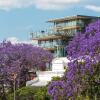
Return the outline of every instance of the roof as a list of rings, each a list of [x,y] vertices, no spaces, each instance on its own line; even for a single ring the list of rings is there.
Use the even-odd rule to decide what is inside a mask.
[[[75,16],[70,16],[62,18],[58,18],[49,20],[46,22],[61,22],[69,20],[82,19],[87,19],[98,18],[100,17],[93,16],[89,16],[81,15],[77,15]]]

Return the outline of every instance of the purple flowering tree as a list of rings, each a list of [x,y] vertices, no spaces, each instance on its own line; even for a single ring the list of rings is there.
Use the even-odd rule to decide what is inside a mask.
[[[41,48],[37,47],[33,47],[32,45],[24,44],[14,44],[14,45],[9,42],[8,42],[4,41],[6,42],[0,43],[0,86],[2,90],[0,92],[4,91],[3,92],[4,95],[5,91],[5,86],[6,86],[13,89],[13,82],[15,78],[16,80],[16,88],[18,88],[18,87],[26,85],[27,78],[26,80],[26,78],[28,74],[28,71],[31,69],[41,69],[41,67],[45,67],[46,65],[46,63],[50,63],[53,57],[52,54],[45,50]],[[1,92],[0,94],[2,94]]]
[[[86,31],[83,33],[79,33],[70,41],[68,47],[67,45],[66,49],[68,53],[68,55],[67,57],[70,61],[69,65],[68,63],[68,68],[66,72],[65,73],[64,77],[65,79],[63,80],[61,80],[65,82],[65,84],[62,84],[62,82],[56,82],[57,86],[59,86],[59,89],[61,90],[57,90],[58,88],[56,89],[54,84],[56,83],[52,82],[51,85],[47,88],[49,88],[49,93],[52,97],[55,100],[65,100],[72,99],[76,100],[76,99],[80,100],[84,100],[88,98],[88,100],[97,100],[95,99],[100,98],[100,21],[97,21],[97,22],[89,24],[86,28]],[[63,93],[62,94],[58,91],[62,90]],[[64,99],[59,99],[59,98],[63,98]],[[60,87],[61,87],[63,88],[60,89]]]

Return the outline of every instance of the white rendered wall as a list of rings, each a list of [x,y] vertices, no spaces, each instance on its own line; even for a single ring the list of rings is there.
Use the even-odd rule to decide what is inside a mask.
[[[68,62],[69,62],[67,58],[65,57],[61,57],[63,58],[55,58],[52,62],[52,71],[56,71],[54,72],[59,71],[65,71],[64,66],[68,67],[67,66]]]
[[[51,81],[52,77],[57,76],[62,77],[64,73],[64,71],[58,72],[46,71],[39,71],[41,72],[37,72],[38,77],[40,81]]]

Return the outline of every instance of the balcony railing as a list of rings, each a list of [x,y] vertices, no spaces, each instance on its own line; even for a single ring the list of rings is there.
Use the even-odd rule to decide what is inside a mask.
[[[55,48],[56,45],[62,45],[62,42],[50,42],[48,43],[43,43],[39,44],[40,47],[49,48]]]
[[[54,36],[58,36],[62,35],[66,33],[66,35],[71,36],[72,36],[73,32],[66,32],[69,31],[73,31],[79,29],[85,25],[80,26],[82,25],[78,26],[80,25],[76,26],[66,27],[56,27],[51,30],[47,32],[35,32],[31,34],[31,39],[34,39],[41,38],[41,39],[46,37],[50,38]]]
[[[35,32],[32,34],[32,38],[41,38],[49,36],[55,35],[55,32],[51,31],[47,32],[42,32],[44,33],[40,32]]]

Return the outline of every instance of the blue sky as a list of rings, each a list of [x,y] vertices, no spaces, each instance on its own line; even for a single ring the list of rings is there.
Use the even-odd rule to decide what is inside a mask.
[[[48,28],[50,26],[48,22],[47,24],[46,21],[50,19],[63,17],[67,16],[78,15],[76,14],[81,15],[81,14],[83,15],[100,16],[100,0],[0,0],[0,41],[1,41],[7,38],[11,38],[13,37],[17,38],[21,41],[25,40],[25,41],[29,40],[29,33],[33,31],[40,31],[40,30]]]

